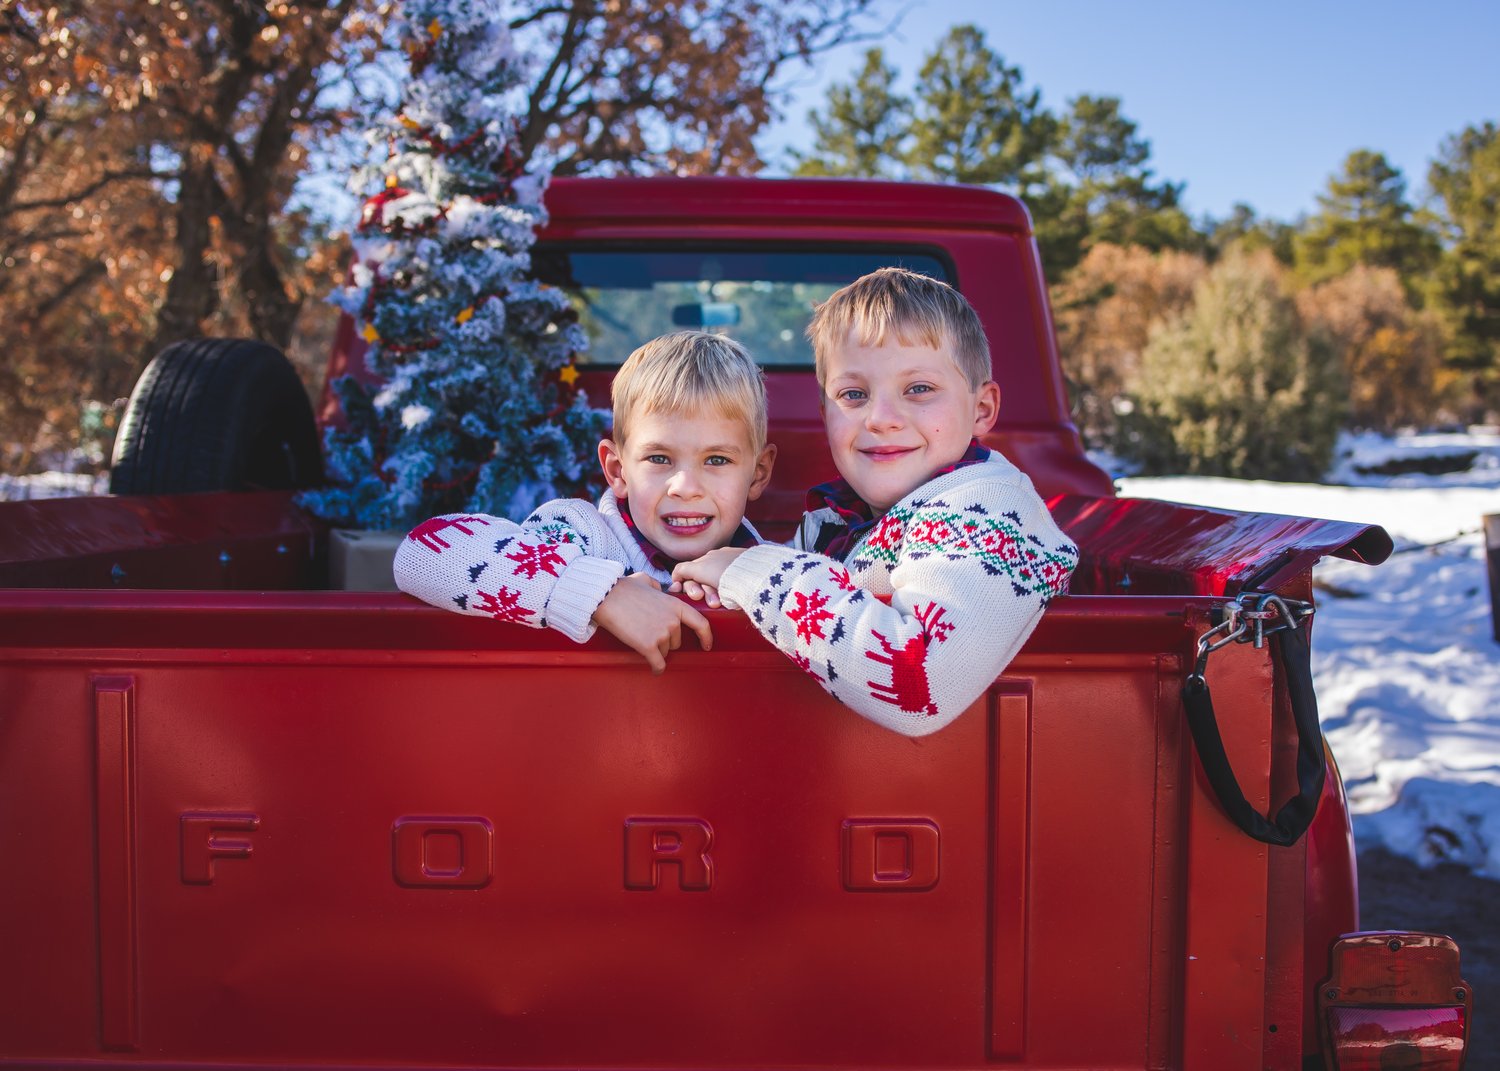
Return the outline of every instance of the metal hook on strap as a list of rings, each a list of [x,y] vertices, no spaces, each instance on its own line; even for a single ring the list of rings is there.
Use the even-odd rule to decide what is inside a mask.
[[[1245,833],[1267,844],[1289,846],[1304,834],[1315,814],[1326,774],[1324,750],[1311,679],[1310,650],[1306,637],[1289,635],[1314,612],[1310,604],[1263,592],[1242,592],[1236,599],[1221,604],[1225,619],[1198,637],[1195,669],[1187,676],[1181,694],[1184,712],[1204,774],[1226,815]],[[1264,815],[1249,803],[1239,785],[1220,734],[1205,673],[1209,654],[1231,642],[1263,644],[1266,636],[1278,634],[1275,656],[1297,733],[1297,793],[1273,813]]]
[[[1236,600],[1225,605],[1226,619],[1198,637],[1194,670],[1186,679],[1190,686],[1200,686],[1204,683],[1208,657],[1212,652],[1232,643],[1252,643],[1258,649],[1264,647],[1265,637],[1278,632],[1296,628],[1315,611],[1310,603],[1284,598],[1273,593],[1251,591],[1241,593]]]

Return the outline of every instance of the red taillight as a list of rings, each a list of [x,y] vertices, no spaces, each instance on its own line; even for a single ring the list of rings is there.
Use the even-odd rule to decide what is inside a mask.
[[[1458,1071],[1464,1060],[1472,999],[1468,985],[1460,978],[1458,946],[1449,938],[1430,934],[1382,932],[1345,935],[1332,948],[1330,978],[1320,986],[1319,1001],[1325,1055],[1333,1071]]]
[[[1461,1067],[1465,1049],[1466,1017],[1464,1009],[1455,1007],[1410,1009],[1354,1007],[1334,1007],[1327,1011],[1335,1067],[1341,1071],[1456,1071]]]

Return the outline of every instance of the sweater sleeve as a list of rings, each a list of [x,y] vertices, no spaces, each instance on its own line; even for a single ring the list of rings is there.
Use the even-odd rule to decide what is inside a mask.
[[[1063,593],[1077,561],[1077,548],[1057,529],[1043,503],[1028,486],[995,484],[965,491],[961,506],[938,498],[891,509],[845,565],[811,552],[768,546],[749,549],[726,570],[719,590],[743,607],[761,633],[835,697],[866,718],[909,737],[927,735],[950,723],[994,681],[1032,632],[1052,596]],[[880,565],[889,566],[889,606],[861,582],[862,574],[878,575]]]
[[[596,631],[591,616],[626,568],[610,551],[615,542],[594,508],[586,502],[560,501],[545,505],[520,525],[491,515],[449,514],[419,524],[403,540],[394,558],[394,576],[399,589],[442,609],[537,627],[551,627],[582,643]]]

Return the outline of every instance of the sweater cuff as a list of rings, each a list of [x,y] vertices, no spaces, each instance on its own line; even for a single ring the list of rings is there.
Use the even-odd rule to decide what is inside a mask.
[[[727,568],[720,578],[719,595],[738,608],[753,606],[760,590],[766,586],[765,579],[786,557],[789,549],[783,546],[765,544],[744,550]]]
[[[556,582],[545,609],[548,625],[578,642],[583,642],[592,637],[597,627],[591,619],[605,597],[624,573],[625,567],[619,562],[587,555],[577,555]]]

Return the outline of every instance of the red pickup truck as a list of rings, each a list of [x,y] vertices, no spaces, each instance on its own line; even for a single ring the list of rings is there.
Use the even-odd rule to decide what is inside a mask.
[[[891,1068],[1459,1068],[1473,1006],[1452,941],[1432,934],[1357,934],[1356,874],[1343,791],[1318,732],[1307,667],[1312,562],[1327,553],[1379,563],[1391,542],[1377,527],[1117,499],[1070,423],[1040,263],[1024,206],[988,190],[865,182],[654,178],[555,181],[534,258],[537,274],[571,292],[594,341],[582,385],[603,399],[614,359],[675,323],[722,323],[766,362],[778,480],[751,515],[765,533],[785,535],[802,508],[802,489],[832,475],[802,325],[812,302],[879,264],[899,263],[949,279],[970,298],[988,331],[1004,403],[991,442],[1027,471],[1083,554],[1070,596],[1056,600],[1019,656],[954,725],[916,741],[883,730],[839,706],[732,612],[712,611],[713,651],[679,650],[659,679],[607,635],[580,647],[557,635],[444,613],[397,594],[328,590],[328,529],[292,503],[316,466],[312,408],[294,392],[224,383],[254,344],[196,342],[146,374],[137,392],[131,494],[0,506],[0,949],[0,1067]],[[187,486],[169,461],[204,455],[195,421],[238,429],[218,486]],[[358,369],[358,339],[346,324],[330,372]]]

